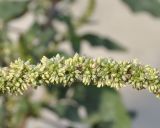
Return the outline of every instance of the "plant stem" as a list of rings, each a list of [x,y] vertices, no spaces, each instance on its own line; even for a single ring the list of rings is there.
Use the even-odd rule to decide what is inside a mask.
[[[2,98],[2,109],[3,111],[1,124],[2,126],[2,128],[9,128],[8,121],[7,120],[8,116],[7,107],[7,103],[8,97],[5,95],[3,95]]]

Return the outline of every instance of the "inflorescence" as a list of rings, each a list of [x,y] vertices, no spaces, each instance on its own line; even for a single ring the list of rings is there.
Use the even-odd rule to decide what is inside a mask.
[[[73,84],[71,83],[77,82],[81,82],[85,85],[93,85],[98,87],[102,87],[107,86],[118,89],[127,86],[125,85],[130,85],[137,90],[146,89],[160,97],[160,80],[159,71],[155,68],[148,65],[143,65],[134,60],[132,61],[116,61],[112,59],[100,58],[94,59],[76,54],[70,58],[61,57],[59,54],[55,57],[48,59],[47,57],[43,57],[40,62],[36,65],[31,64],[30,61],[25,62],[19,59],[12,63],[7,67],[0,68],[0,92],[7,94],[23,94],[25,90],[31,87],[36,87],[40,85],[53,85],[62,84],[65,86],[69,86]]]

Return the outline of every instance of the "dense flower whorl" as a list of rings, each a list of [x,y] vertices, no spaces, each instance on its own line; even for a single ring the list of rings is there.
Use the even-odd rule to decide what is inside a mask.
[[[50,59],[43,57],[40,62],[36,65],[30,64],[30,61],[25,62],[19,59],[12,63],[7,67],[0,68],[0,92],[10,94],[21,94],[30,87],[37,87],[38,85],[61,84],[65,86],[73,85],[71,83],[78,81],[84,83],[84,85],[94,85],[98,87],[109,86],[117,89],[127,86],[125,85],[130,85],[134,88],[138,90],[145,89],[149,89],[149,91],[159,96],[160,94],[160,80],[159,71],[155,68],[148,65],[142,65],[134,60],[132,61],[116,61],[112,59],[100,58],[94,59],[83,56],[79,56],[77,53],[73,57],[69,58],[65,58],[58,55]]]

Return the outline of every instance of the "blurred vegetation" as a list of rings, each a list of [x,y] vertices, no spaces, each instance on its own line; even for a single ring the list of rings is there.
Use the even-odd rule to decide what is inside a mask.
[[[153,1],[149,0],[121,0],[124,2],[128,5],[129,5],[130,9],[135,12],[146,12],[150,14],[155,17],[160,17],[160,1],[158,0],[151,0]]]
[[[6,66],[13,60],[19,57],[23,58],[25,60],[30,59],[34,64],[43,56],[52,57],[58,53],[65,56],[71,56],[66,51],[60,50],[60,46],[66,43],[70,44],[72,48],[72,55],[76,52],[81,54],[82,49],[81,48],[82,43],[86,42],[95,47],[102,46],[109,50],[125,51],[126,49],[112,39],[101,36],[94,33],[86,33],[80,34],[79,30],[86,25],[91,23],[91,17],[96,7],[96,0],[87,0],[86,8],[83,10],[79,16],[75,16],[72,6],[79,0],[31,0],[17,1],[1,0],[0,3],[0,66]],[[1,96],[0,113],[0,128],[25,128],[27,122],[30,117],[39,119],[47,123],[48,123],[41,113],[45,109],[54,115],[56,114],[60,119],[66,119],[70,122],[66,128],[76,128],[75,123],[86,126],[86,128],[131,128],[130,118],[122,103],[119,93],[114,90],[109,88],[97,89],[93,87],[87,87],[79,86],[80,83],[74,83],[77,85],[69,88],[58,86],[57,87],[53,86],[45,87],[43,96],[38,101],[33,101],[34,91],[29,90],[24,96]],[[160,16],[160,12],[159,8],[160,4],[158,0],[140,0],[142,1],[134,0],[123,0],[134,12],[145,11],[156,16]],[[11,22],[22,18],[28,14],[34,15],[33,21],[30,27],[24,32],[15,27],[11,26]],[[17,34],[17,39],[13,40],[9,35],[10,32]],[[59,26],[64,26],[64,30],[61,30]],[[79,111],[83,109],[83,114]]]

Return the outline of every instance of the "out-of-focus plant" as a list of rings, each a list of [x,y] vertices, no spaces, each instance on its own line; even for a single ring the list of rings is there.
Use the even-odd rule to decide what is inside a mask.
[[[154,16],[155,17],[160,17],[160,1],[158,0],[151,0],[153,1],[149,0],[121,0],[124,2],[128,5],[133,12],[138,12],[136,13],[142,12],[146,12]]]
[[[72,48],[72,55],[76,52],[80,54],[82,49],[81,48],[82,43],[87,42],[92,46],[103,46],[109,50],[116,50],[123,51],[126,49],[111,39],[97,35],[98,34],[90,33],[80,34],[79,30],[83,27],[91,22],[90,19],[96,7],[96,0],[87,0],[88,4],[80,16],[75,16],[72,10],[70,8],[79,0],[25,0],[19,1],[1,0],[0,3],[0,66],[8,66],[10,62],[20,57],[26,60],[30,59],[33,64],[37,63],[42,56],[51,57],[59,53],[60,55],[69,56],[66,51],[62,51],[59,47],[68,41]],[[71,122],[68,127],[76,127],[73,123],[78,122],[81,124],[89,124],[85,126],[96,128],[130,128],[130,120],[126,111],[125,110],[120,98],[118,92],[107,87],[100,89],[91,86],[85,87],[79,85],[82,83],[74,83],[75,86],[70,87],[48,86],[43,90],[47,91],[40,101],[34,102],[31,100],[34,93],[29,89],[23,96],[12,96],[5,95],[1,96],[0,113],[0,127],[5,128],[25,128],[28,117],[34,117],[42,120],[41,110],[46,109],[55,114],[55,113],[61,118],[67,118]],[[158,0],[151,1],[147,0],[140,1],[130,0],[122,0],[125,2],[135,11],[147,11],[155,16],[159,16],[160,14],[158,9],[159,5]],[[31,27],[28,28],[27,31],[23,32],[17,28],[10,25],[11,20],[19,19],[27,14],[32,14],[34,18]],[[16,41],[9,37],[9,32],[17,32],[18,37]],[[64,26],[64,30],[60,30],[58,23]],[[80,111],[83,109],[86,114],[82,115]]]

